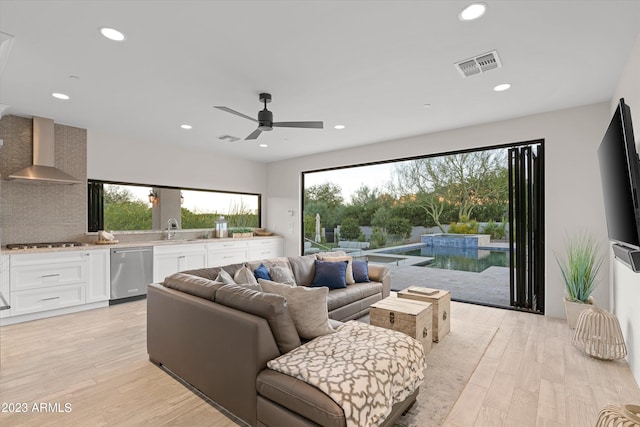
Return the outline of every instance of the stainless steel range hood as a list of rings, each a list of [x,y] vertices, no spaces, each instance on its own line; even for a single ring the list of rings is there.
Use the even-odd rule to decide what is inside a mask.
[[[33,117],[33,164],[12,174],[7,177],[8,180],[16,180],[34,182],[44,182],[66,184],[77,184],[83,182],[70,175],[54,167],[55,151],[55,139],[54,120],[38,117]]]

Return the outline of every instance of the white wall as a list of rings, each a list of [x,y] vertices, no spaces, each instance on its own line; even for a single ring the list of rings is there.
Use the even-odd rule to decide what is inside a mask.
[[[266,219],[265,203],[267,187],[266,182],[267,167],[265,163],[220,155],[211,151],[182,148],[175,146],[164,146],[148,142],[112,136],[88,129],[87,136],[87,175],[89,179],[107,180],[159,185],[240,192],[258,193],[263,195],[262,219],[264,226]]]
[[[640,383],[640,311],[638,307],[640,300],[640,273],[635,273],[611,256],[612,272],[612,300],[613,312],[619,319],[628,350],[628,356],[627,360],[637,382]],[[636,144],[640,144],[640,33],[622,72],[618,84],[611,101],[610,110],[612,116],[620,98],[624,98],[631,110]]]
[[[608,245],[601,187],[596,150],[609,121],[609,104],[605,102],[597,104],[443,132],[425,135],[272,163],[268,165],[268,199],[267,203],[268,219],[266,226],[285,236],[285,255],[299,254],[300,238],[300,179],[302,171],[421,155],[448,152],[456,150],[540,139],[545,139],[546,157],[546,264],[547,268],[546,301],[546,314],[555,317],[564,317],[562,298],[564,290],[559,269],[554,257],[554,251],[562,251],[564,244],[563,240],[566,233],[586,229],[593,231],[604,246]],[[603,307],[609,307],[608,266],[601,272],[604,283],[593,295]],[[290,210],[294,211],[294,217],[287,215]]]

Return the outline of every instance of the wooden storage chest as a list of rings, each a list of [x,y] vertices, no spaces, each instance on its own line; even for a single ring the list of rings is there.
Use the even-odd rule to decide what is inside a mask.
[[[397,295],[402,299],[407,299],[426,302],[433,304],[433,319],[432,323],[433,331],[432,338],[434,342],[437,342],[450,332],[450,292],[442,290],[412,286],[404,290],[399,291]]]
[[[398,298],[391,296],[371,305],[370,310],[370,321],[371,325],[378,326],[402,332],[416,339],[422,343],[425,354],[430,352],[432,344],[432,304],[424,302]]]

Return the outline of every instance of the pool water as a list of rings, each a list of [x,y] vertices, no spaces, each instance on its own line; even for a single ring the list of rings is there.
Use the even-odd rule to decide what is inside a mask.
[[[481,272],[492,266],[509,267],[509,251],[487,250],[468,248],[438,247],[430,246],[402,252],[393,252],[393,254],[428,257],[434,257],[434,260],[424,265],[425,267],[452,270],[474,272]]]

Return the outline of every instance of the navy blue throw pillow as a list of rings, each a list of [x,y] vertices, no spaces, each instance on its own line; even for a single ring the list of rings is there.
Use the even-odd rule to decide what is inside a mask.
[[[272,279],[269,273],[268,268],[261,263],[259,267],[254,270],[254,276],[258,279],[272,280]]]
[[[353,260],[352,263],[352,268],[354,279],[356,283],[370,282],[370,279],[368,275],[368,261],[363,261]]]
[[[338,289],[347,287],[346,280],[346,272],[348,261],[339,261],[335,262],[315,260],[315,273],[313,281],[311,285],[313,287],[327,287],[330,289]]]

